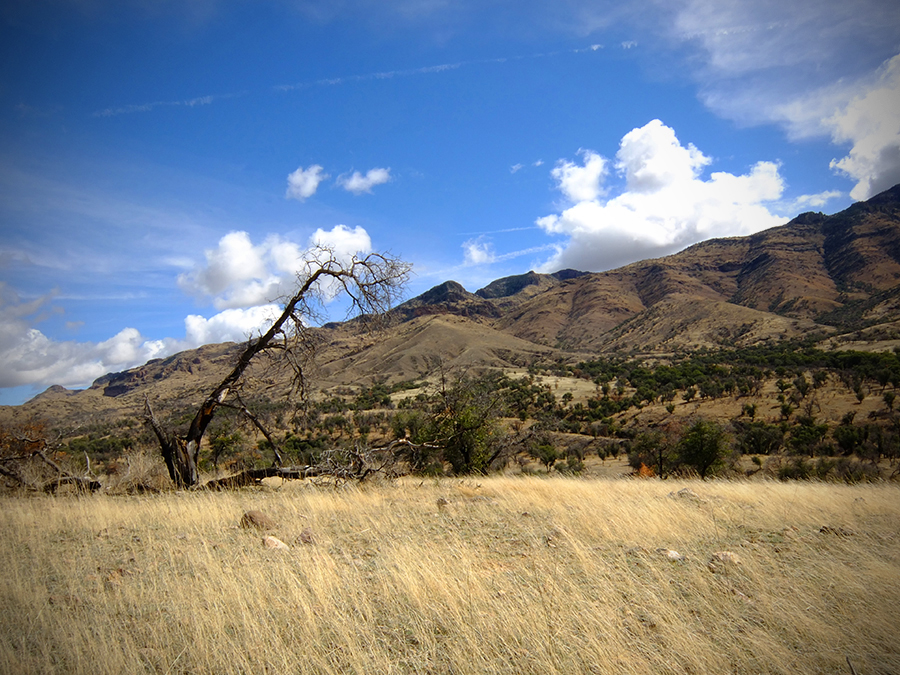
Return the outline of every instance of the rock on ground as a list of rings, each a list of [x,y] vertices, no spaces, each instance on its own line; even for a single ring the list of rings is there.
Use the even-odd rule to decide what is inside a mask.
[[[242,515],[240,522],[241,527],[247,529],[253,528],[255,529],[270,530],[275,528],[276,524],[274,520],[263,512],[256,510],[249,510]]]
[[[263,542],[266,547],[275,550],[289,550],[289,546],[278,538],[271,536],[267,536],[263,538]]]

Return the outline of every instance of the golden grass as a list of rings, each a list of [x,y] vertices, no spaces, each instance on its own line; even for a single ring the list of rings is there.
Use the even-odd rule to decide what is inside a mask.
[[[847,655],[860,675],[900,672],[900,492],[894,485],[839,486],[809,483],[647,481],[493,477],[479,481],[412,481],[339,489],[304,485],[230,493],[176,493],[138,497],[3,498],[0,504],[0,671],[11,673],[568,673],[848,673]],[[261,533],[236,527],[247,509],[260,509],[279,522],[273,534],[292,546],[288,552],[264,548]],[[740,564],[709,563],[718,550],[736,553]],[[657,548],[676,550],[686,557],[681,563],[669,561]],[[311,544],[300,540],[303,530],[313,533]],[[673,495],[689,487],[698,497]]]

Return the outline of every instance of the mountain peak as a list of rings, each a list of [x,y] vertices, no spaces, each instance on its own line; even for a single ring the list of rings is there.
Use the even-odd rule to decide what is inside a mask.
[[[548,285],[573,279],[590,273],[571,269],[564,269],[551,274],[541,274],[531,271],[524,274],[505,277],[494,281],[476,292],[478,296],[487,299],[496,299],[509,297],[515,295],[530,286]]]
[[[438,314],[453,314],[461,316],[483,316],[494,317],[498,316],[497,310],[493,305],[476,295],[469,292],[458,282],[450,280],[437,285],[422,294],[403,303],[393,310],[395,315],[399,316],[403,320],[409,320],[420,316]]]

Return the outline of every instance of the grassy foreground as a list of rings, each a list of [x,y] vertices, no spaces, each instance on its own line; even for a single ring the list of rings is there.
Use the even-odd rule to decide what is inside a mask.
[[[176,493],[139,497],[2,498],[0,511],[0,671],[8,673],[566,673],[849,673],[848,656],[859,675],[900,672],[900,489],[891,485],[590,480],[498,477],[477,481],[413,481],[339,489],[304,484],[235,493]],[[261,509],[279,523],[271,533],[291,546],[288,551],[265,548],[262,533],[237,527],[243,511]],[[672,560],[659,548],[677,551],[685,560]]]

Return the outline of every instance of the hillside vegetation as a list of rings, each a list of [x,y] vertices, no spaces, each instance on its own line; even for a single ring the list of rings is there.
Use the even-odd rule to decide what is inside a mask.
[[[825,479],[849,482],[895,478],[900,472],[900,404],[895,399],[900,380],[900,358],[893,352],[825,351],[801,343],[775,346],[701,352],[661,361],[621,358],[594,359],[573,364],[558,361],[511,372],[457,373],[435,382],[376,383],[369,387],[340,388],[297,407],[291,400],[247,399],[271,431],[284,463],[291,466],[349,465],[360,448],[389,475],[409,473],[424,475],[551,471],[575,475],[608,475],[608,458],[628,458],[619,471],[661,476],[678,475]],[[137,418],[122,417],[116,424],[99,424],[77,431],[54,449],[51,458],[81,476],[87,469],[87,457],[95,474],[108,474],[102,481],[106,490],[163,489],[153,437]],[[226,410],[212,423],[199,469],[207,476],[272,465],[273,457],[270,443],[234,411]],[[703,424],[719,446],[699,458],[686,444]],[[14,427],[7,427],[0,441],[7,456],[28,456],[28,446],[15,442]],[[169,408],[170,425],[188,424],[192,409]],[[19,434],[51,436],[42,425],[32,423]],[[55,475],[51,466],[42,465],[44,481],[52,488]]]

